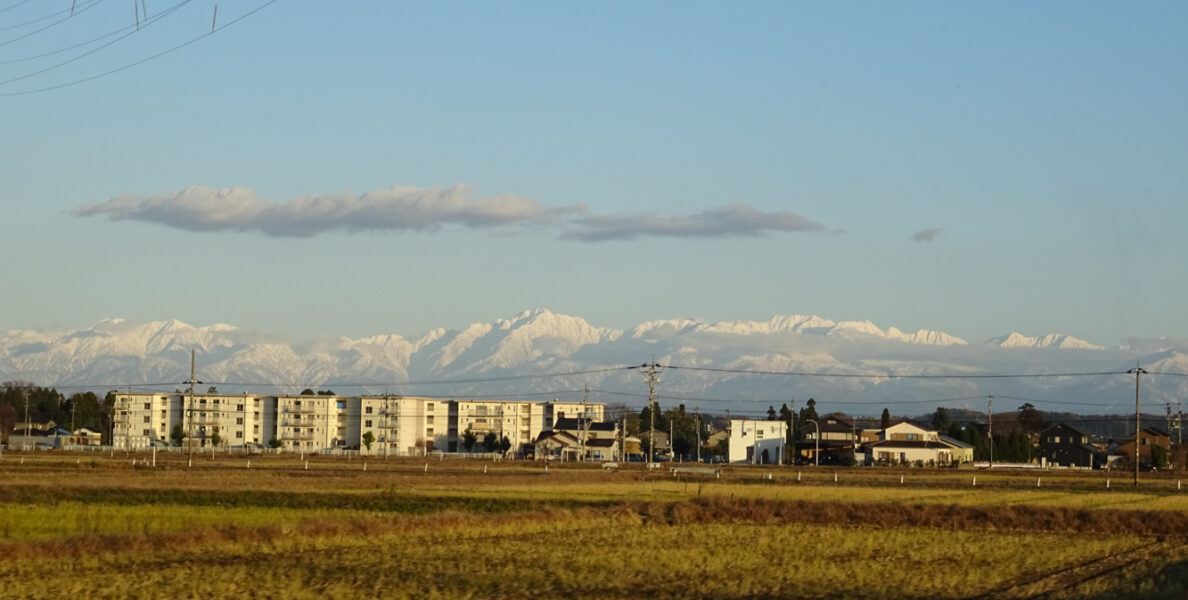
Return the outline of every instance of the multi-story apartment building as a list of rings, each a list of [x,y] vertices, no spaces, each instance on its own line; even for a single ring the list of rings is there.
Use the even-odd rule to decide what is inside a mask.
[[[170,443],[179,432],[184,438],[181,444],[204,448],[218,441],[220,445],[272,444],[274,439],[282,450],[310,452],[338,448],[360,448],[372,454],[411,455],[435,450],[460,452],[462,436],[469,429],[481,438],[489,431],[510,441],[514,452],[524,452],[543,431],[551,431],[558,418],[586,415],[588,419],[601,420],[605,407],[599,403],[488,401],[400,396],[259,395],[131,393],[117,393],[115,399],[114,439],[117,447],[139,448]]]
[[[168,443],[180,434],[184,445],[207,446],[217,440],[228,445],[266,442],[275,436],[275,399],[256,395],[194,394],[121,393],[116,395],[113,419],[113,432],[116,445],[133,449]]]

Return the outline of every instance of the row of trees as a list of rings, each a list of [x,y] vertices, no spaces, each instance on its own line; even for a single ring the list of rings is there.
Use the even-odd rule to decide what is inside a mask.
[[[57,426],[74,431],[83,427],[103,433],[105,443],[109,443],[114,395],[110,392],[102,399],[92,392],[74,393],[68,397],[53,388],[43,388],[25,381],[7,381],[0,384],[0,443],[8,443],[11,434],[18,423],[24,422],[27,407],[30,420],[34,422],[53,421]]]
[[[511,449],[512,443],[505,435],[501,439],[495,432],[487,432],[481,440],[482,448],[487,452],[501,452],[506,453]],[[463,433],[462,440],[462,446],[467,453],[474,451],[479,443],[477,433],[469,429]]]

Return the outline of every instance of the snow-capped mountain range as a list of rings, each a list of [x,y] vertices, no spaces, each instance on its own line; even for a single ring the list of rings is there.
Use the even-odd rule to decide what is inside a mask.
[[[111,318],[79,331],[14,330],[0,333],[0,380],[24,380],[69,391],[135,387],[169,392],[189,376],[190,350],[197,351],[198,378],[224,392],[296,392],[307,387],[333,389],[339,393],[391,393],[469,397],[519,395],[535,399],[580,397],[589,385],[591,400],[642,405],[648,391],[636,366],[652,361],[669,366],[658,389],[662,405],[683,402],[706,410],[753,414],[782,403],[816,399],[823,409],[875,415],[885,405],[920,412],[936,405],[982,408],[991,394],[1007,404],[1029,401],[1049,409],[1089,413],[1120,411],[1133,404],[1133,377],[1119,374],[1140,362],[1151,374],[1144,379],[1145,398],[1151,411],[1162,412],[1162,403],[1188,397],[1188,377],[1173,374],[1188,373],[1188,348],[1169,340],[1137,340],[1116,348],[1105,348],[1065,335],[1028,336],[1013,333],[974,344],[940,331],[883,329],[868,321],[835,321],[811,315],[776,316],[768,321],[712,322],[694,319],[651,320],[626,330],[595,327],[581,318],[540,309],[458,330],[435,329],[413,339],[389,333],[360,339],[326,338],[300,344],[222,324],[196,327],[175,320],[141,323]],[[1100,373],[1110,374],[1013,378],[959,378],[952,375]]]

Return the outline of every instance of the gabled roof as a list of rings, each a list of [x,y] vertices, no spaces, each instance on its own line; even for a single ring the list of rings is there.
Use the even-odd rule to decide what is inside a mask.
[[[1045,434],[1054,429],[1063,428],[1068,430],[1075,434],[1083,436],[1087,436],[1090,435],[1072,426],[1062,422],[1051,426],[1047,428],[1040,432],[1041,436]]]
[[[557,442],[569,445],[576,445],[580,443],[578,439],[569,433],[562,431],[545,431],[540,433],[535,441],[538,443],[548,439],[552,439]]]
[[[950,447],[938,441],[928,441],[918,440],[914,441],[898,440],[884,440],[877,442],[871,443],[869,447],[876,448],[929,448],[942,449]]]
[[[943,435],[938,436],[939,441],[945,444],[950,446],[959,448],[972,449],[973,446],[959,440]]]
[[[553,430],[566,430],[577,431],[582,429],[582,424],[583,420],[576,417],[564,417],[556,419]],[[584,420],[586,431],[615,431],[617,427],[617,423],[613,421],[604,421]]]
[[[603,438],[601,439],[590,439],[585,442],[586,447],[603,448],[609,448],[615,445],[616,440],[607,438]]]

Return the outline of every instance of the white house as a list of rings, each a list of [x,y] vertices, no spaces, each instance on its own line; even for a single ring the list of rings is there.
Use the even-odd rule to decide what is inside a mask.
[[[731,420],[729,444],[729,462],[740,464],[782,464],[786,439],[786,423],[781,421],[737,420]]]
[[[934,466],[949,465],[954,461],[954,447],[940,440],[938,433],[905,421],[888,427],[880,436],[879,441],[868,444],[867,461],[879,464],[889,464]]]

